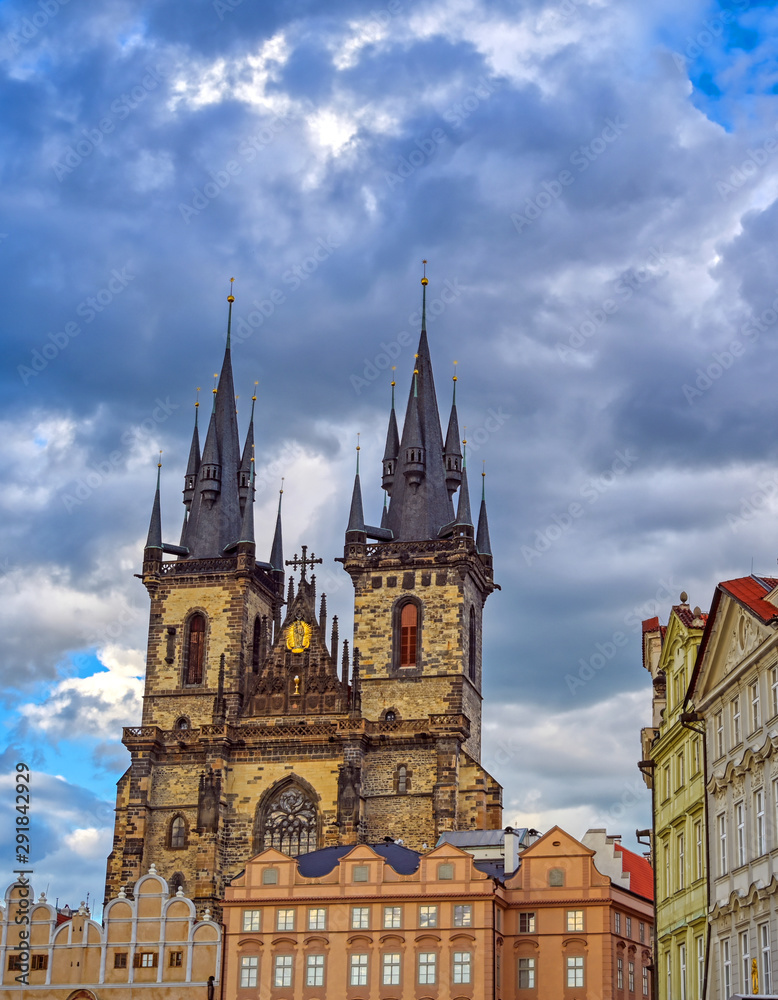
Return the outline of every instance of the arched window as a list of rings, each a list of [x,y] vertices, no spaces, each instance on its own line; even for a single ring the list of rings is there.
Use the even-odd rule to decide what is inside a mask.
[[[183,874],[177,871],[170,879],[168,883],[170,893],[175,896],[180,888],[185,892],[186,888],[185,880]]]
[[[169,847],[174,850],[183,849],[187,847],[187,834],[186,823],[184,819],[181,815],[176,815],[171,822],[169,830]]]
[[[255,852],[272,847],[286,854],[294,856],[316,850],[318,842],[318,810],[312,794],[295,782],[288,782],[269,793],[258,807],[255,831]]]
[[[175,729],[179,731],[184,731],[190,729],[190,721],[186,716],[182,716],[176,721],[175,725]]]
[[[403,605],[400,614],[400,667],[417,666],[417,650],[419,609],[415,603],[409,601]]]
[[[476,620],[475,608],[471,605],[469,619],[468,650],[468,670],[469,678],[474,681],[476,680],[476,657],[477,653]]]
[[[196,613],[190,617],[186,650],[185,683],[190,685],[201,684],[203,680],[205,633],[206,625],[204,615]]]
[[[257,616],[254,625],[252,649],[252,673],[259,673],[262,639],[262,622],[259,616]]]
[[[397,770],[397,794],[407,794],[407,767],[404,765],[400,765]]]

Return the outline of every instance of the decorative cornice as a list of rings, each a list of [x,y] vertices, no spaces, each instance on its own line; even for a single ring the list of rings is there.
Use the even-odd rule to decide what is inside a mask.
[[[742,777],[752,770],[752,765],[762,763],[770,757],[778,748],[778,732],[773,731],[767,733],[762,746],[747,746],[738,760],[728,760],[723,771],[714,772],[706,787],[709,793],[717,794],[724,790],[736,778]]]

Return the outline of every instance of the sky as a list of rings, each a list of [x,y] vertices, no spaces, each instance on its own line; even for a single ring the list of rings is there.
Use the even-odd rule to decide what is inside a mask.
[[[139,573],[160,448],[165,540],[179,539],[182,483],[198,385],[206,401],[223,354],[229,277],[235,277],[233,354],[241,431],[257,381],[257,558],[267,558],[282,475],[286,555],[306,544],[326,559],[317,578],[346,635],[351,622],[351,586],[340,565],[359,432],[366,520],[377,523],[392,364],[402,399],[410,381],[419,329],[421,260],[427,260],[430,345],[442,414],[447,413],[455,362],[472,479],[484,468],[498,591],[487,602],[484,629],[484,764],[504,786],[504,822],[544,830],[557,823],[575,836],[600,826],[635,847],[635,830],[650,826],[650,798],[638,771],[641,727],[651,723],[651,683],[641,664],[641,621],[658,613],[663,622],[683,589],[705,611],[719,580],[776,570],[778,332],[778,13],[773,2],[695,0],[633,4],[603,0],[389,0],[385,3],[222,0],[7,0],[0,7],[0,236],[2,351],[0,406],[0,636],[2,771],[9,789],[18,762],[31,765],[33,886],[64,902],[102,899],[116,782],[129,763],[120,728],[140,721],[148,606]],[[9,820],[0,839],[9,879],[14,864]]]

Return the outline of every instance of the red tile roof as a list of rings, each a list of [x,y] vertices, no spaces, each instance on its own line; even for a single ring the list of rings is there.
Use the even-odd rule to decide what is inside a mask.
[[[694,627],[698,628],[702,628],[707,621],[708,614],[701,612],[697,617],[693,612],[688,605],[675,605],[672,610],[683,624],[688,628]],[[703,625],[694,625],[695,620],[701,621]]]
[[[765,595],[769,593],[778,585],[778,581],[774,578],[749,576],[719,583],[719,587],[728,594],[755,613],[765,623],[778,617],[778,607],[764,600]]]
[[[643,633],[655,631],[659,629],[659,620],[658,615],[654,617],[649,619],[643,620],[642,625],[642,629]]]
[[[653,870],[647,859],[623,847],[619,844],[614,844],[616,850],[622,853],[622,870],[630,875],[630,890],[646,899],[653,901],[654,897]]]

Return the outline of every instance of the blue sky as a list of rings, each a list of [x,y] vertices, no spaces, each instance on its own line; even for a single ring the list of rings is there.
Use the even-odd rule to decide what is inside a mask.
[[[742,0],[721,3],[501,2],[276,3],[109,0],[95,6],[57,0],[7,0],[0,8],[0,242],[3,349],[0,438],[4,484],[0,494],[4,764],[29,758],[38,788],[36,879],[70,902],[101,894],[115,783],[127,762],[118,734],[139,719],[148,604],[138,579],[158,450],[163,449],[163,531],[174,540],[181,527],[180,493],[197,385],[207,398],[223,350],[228,279],[235,275],[235,372],[241,428],[256,379],[259,557],[269,549],[280,477],[285,476],[284,534],[289,554],[306,543],[326,558],[320,579],[342,624],[351,621],[350,584],[337,563],[348,511],[356,434],[361,433],[366,517],[380,517],[380,465],[389,399],[388,354],[406,392],[418,328],[420,260],[429,259],[432,361],[444,410],[458,360],[458,403],[473,466],[485,459],[496,577],[502,588],[487,603],[484,761],[505,786],[505,821],[546,828],[557,822],[578,837],[593,825],[626,836],[649,825],[650,802],[638,775],[639,729],[650,719],[650,684],[641,664],[639,621],[668,611],[682,589],[705,610],[718,580],[775,568],[778,477],[775,426],[778,135],[775,4]]]

